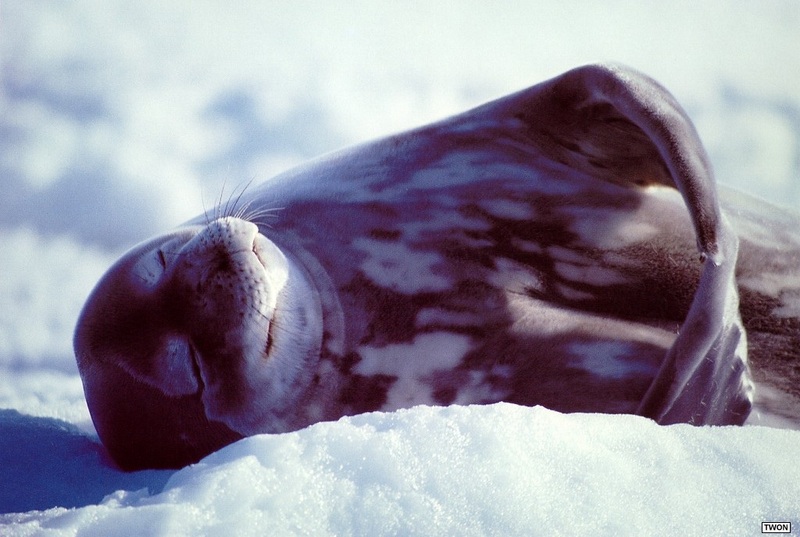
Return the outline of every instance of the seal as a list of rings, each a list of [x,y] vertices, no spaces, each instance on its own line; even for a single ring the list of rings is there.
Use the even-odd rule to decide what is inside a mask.
[[[797,217],[736,194],[719,195],[707,155],[688,116],[665,88],[641,73],[614,65],[589,65],[438,123],[319,158],[237,195],[171,233],[150,240],[128,251],[101,279],[82,310],[73,342],[88,405],[99,436],[119,466],[128,469],[183,466],[243,436],[290,431],[341,416],[420,405],[483,404],[504,401],[570,412],[638,413],[663,423],[743,424],[755,403],[758,415],[800,423],[800,237]]]

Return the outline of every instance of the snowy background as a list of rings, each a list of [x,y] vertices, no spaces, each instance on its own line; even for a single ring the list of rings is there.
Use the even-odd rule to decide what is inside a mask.
[[[224,533],[228,523],[247,535],[271,526],[286,533],[549,534],[663,534],[677,526],[683,534],[710,534],[747,535],[759,533],[761,520],[792,520],[800,528],[800,433],[757,428],[727,429],[660,428],[635,417],[571,416],[509,406],[408,412],[364,417],[280,437],[248,439],[183,472],[119,473],[96,442],[72,356],[71,334],[80,306],[100,274],[124,250],[199,213],[223,188],[262,179],[322,152],[435,120],[536,83],[583,63],[611,60],[637,67],[664,83],[686,107],[704,138],[720,181],[794,209],[800,205],[800,4],[794,0],[712,1],[371,2],[75,1],[5,0],[0,3],[0,507],[0,513],[27,513],[0,518],[0,535],[100,533],[110,527],[136,534]]]

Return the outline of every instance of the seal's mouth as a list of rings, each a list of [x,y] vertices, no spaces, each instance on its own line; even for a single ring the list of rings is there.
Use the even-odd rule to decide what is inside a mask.
[[[270,255],[272,243],[265,237],[261,233],[257,233],[253,240],[252,251],[258,262],[263,268],[267,277],[269,277],[270,263]],[[275,319],[279,305],[276,303],[270,315],[266,316],[267,324],[266,339],[263,350],[265,360],[269,358],[274,340]]]
[[[205,390],[205,382],[204,382],[200,367],[198,353],[194,346],[191,342],[188,342],[189,356],[191,364],[192,373],[196,380],[197,386],[196,394],[202,395]]]
[[[271,356],[270,355],[275,336],[273,332],[276,324],[275,321],[275,315],[277,311],[277,307],[275,311],[274,311],[271,319],[269,319],[269,323],[266,336],[266,340],[264,350],[264,358],[267,359]]]

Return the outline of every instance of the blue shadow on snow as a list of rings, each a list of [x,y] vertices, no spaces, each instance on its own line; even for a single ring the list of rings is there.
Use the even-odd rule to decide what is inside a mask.
[[[0,513],[24,512],[59,507],[78,507],[98,503],[107,495],[118,490],[138,490],[146,487],[152,494],[161,491],[174,470],[154,470],[135,472],[124,472],[116,467],[100,444],[81,432],[73,425],[57,419],[26,416],[15,410],[1,409],[0,414]]]

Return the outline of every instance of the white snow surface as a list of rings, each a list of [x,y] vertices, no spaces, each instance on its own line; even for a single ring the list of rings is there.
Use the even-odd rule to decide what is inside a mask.
[[[351,418],[284,435],[256,437],[237,443],[184,470],[123,473],[112,464],[95,436],[72,355],[71,334],[82,303],[103,271],[125,248],[190,218],[250,179],[259,182],[294,164],[332,149],[429,122],[534,84],[586,62],[615,61],[636,67],[665,84],[689,111],[708,149],[720,181],[790,208],[800,208],[800,4],[796,0],[608,1],[547,0],[538,2],[440,1],[269,2],[76,0],[9,1],[0,3],[0,500],[0,535],[759,535],[761,521],[791,521],[800,534],[800,432],[756,427],[728,428],[661,427],[632,416],[570,415],[511,406],[426,408]]]
[[[485,407],[421,407],[389,413],[370,414],[315,425],[298,432],[272,436],[264,435],[242,440],[171,476],[161,492],[136,491],[111,493],[98,504],[75,509],[59,508],[0,517],[0,527],[16,535],[366,535],[752,535],[760,532],[760,521],[800,520],[800,466],[787,463],[797,455],[797,432],[757,427],[696,428],[686,425],[660,427],[642,417],[581,414],[565,415],[544,409],[499,404]]]

